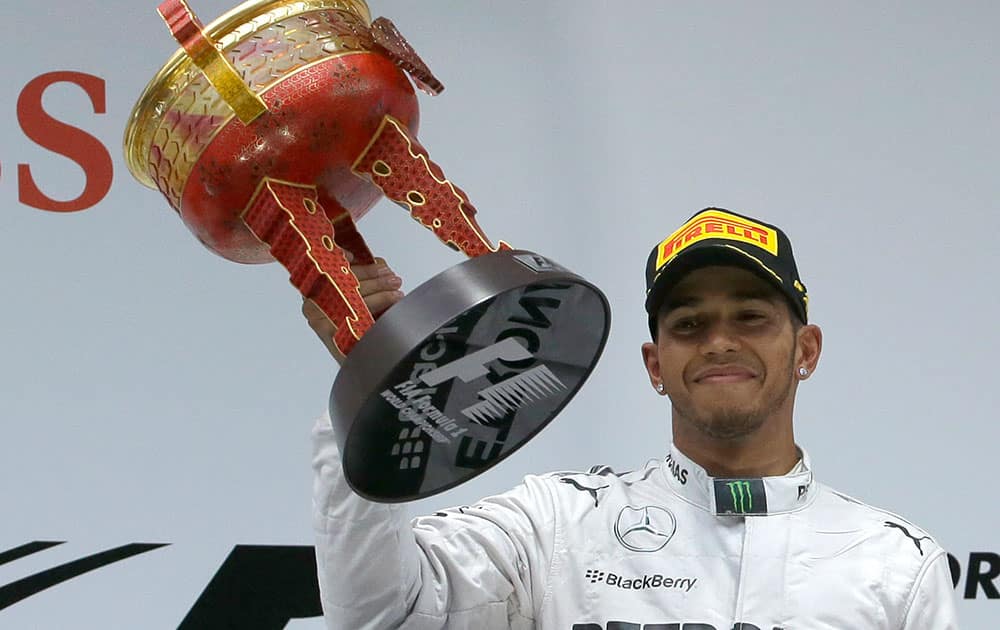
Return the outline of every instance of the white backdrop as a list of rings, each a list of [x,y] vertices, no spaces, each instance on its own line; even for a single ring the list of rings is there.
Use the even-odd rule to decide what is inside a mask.
[[[716,204],[779,224],[789,233],[826,344],[818,372],[801,390],[796,412],[798,441],[811,452],[820,480],[866,501],[902,514],[932,532],[957,559],[963,628],[993,628],[1000,613],[997,521],[997,372],[1000,163],[999,10],[995,2],[799,3],[509,1],[502,2],[372,0],[372,13],[390,17],[449,88],[438,98],[421,97],[421,140],[449,176],[469,194],[489,235],[550,256],[601,286],[613,304],[614,322],[608,349],[588,384],[551,427],[501,466],[463,487],[414,505],[415,514],[505,490],[529,472],[604,464],[625,470],[664,454],[670,410],[647,384],[638,349],[648,334],[642,309],[644,259],[653,245],[699,208]],[[336,368],[299,315],[300,302],[280,266],[241,266],[222,260],[197,243],[160,196],[131,180],[119,149],[127,114],[146,83],[176,47],[150,1],[15,3],[8,0],[0,116],[0,352],[0,607],[0,628],[174,628],[192,608],[235,545],[263,545],[280,555],[311,544],[308,430],[322,409]],[[41,106],[53,118],[81,129],[105,146],[113,159],[114,183],[83,211],[57,214],[21,202],[17,164],[28,164],[40,190],[56,200],[72,200],[89,179],[79,164],[30,140],[39,113],[25,102],[19,124],[18,97],[29,82],[52,71],[74,71],[102,80],[103,113],[77,84],[60,82],[47,89]],[[384,201],[360,223],[374,250],[389,259],[411,288],[461,259]],[[131,543],[169,544],[60,582],[52,568]],[[191,0],[205,23],[232,7],[230,0]],[[100,151],[87,150],[90,186],[99,181]],[[318,618],[290,621],[288,628],[321,628]],[[981,578],[966,592],[971,553]],[[66,541],[32,554],[31,541]]]

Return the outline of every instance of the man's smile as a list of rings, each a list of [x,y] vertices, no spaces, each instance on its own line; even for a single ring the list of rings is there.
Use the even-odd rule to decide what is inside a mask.
[[[696,374],[693,381],[698,384],[726,384],[743,382],[755,379],[757,376],[756,372],[748,368],[737,365],[719,365],[703,369]]]

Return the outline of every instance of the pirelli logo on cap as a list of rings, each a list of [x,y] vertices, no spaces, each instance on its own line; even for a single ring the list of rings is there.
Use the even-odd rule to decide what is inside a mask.
[[[710,210],[698,214],[665,239],[659,244],[656,268],[660,268],[671,260],[687,247],[702,240],[709,239],[722,239],[746,243],[758,247],[777,257],[777,235],[776,231],[753,221],[718,210]]]

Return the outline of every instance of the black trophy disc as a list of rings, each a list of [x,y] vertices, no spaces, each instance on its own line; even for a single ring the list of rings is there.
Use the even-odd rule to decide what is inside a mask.
[[[545,257],[526,251],[503,251],[466,260],[423,283],[380,317],[350,352],[334,382],[330,397],[330,414],[340,443],[346,480],[359,495],[377,502],[399,502],[425,498],[471,479],[510,455],[548,424],[582,386],[602,353],[610,328],[610,308],[604,295],[593,285]]]

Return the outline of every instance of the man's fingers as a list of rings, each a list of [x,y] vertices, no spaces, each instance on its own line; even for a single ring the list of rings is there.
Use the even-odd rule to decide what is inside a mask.
[[[403,291],[394,290],[392,291],[381,291],[370,295],[365,298],[365,302],[372,314],[376,316],[378,315],[402,299],[403,295]]]
[[[351,270],[360,281],[368,280],[376,278],[395,275],[391,269],[384,263],[377,263],[370,265],[352,265]]]
[[[402,279],[395,275],[382,261],[373,265],[351,267],[359,279],[359,293],[373,315],[377,315],[400,300],[403,295],[400,290],[402,286]],[[312,328],[320,333],[320,328],[325,331],[336,327],[315,303],[308,299],[303,302],[303,313]]]
[[[375,317],[400,300],[403,296],[401,289],[402,279],[391,270],[384,259],[375,257],[375,263],[371,265],[351,267],[359,281],[359,293],[363,298],[369,310]]]
[[[377,316],[402,299],[402,280],[389,268],[384,259],[376,257],[374,265],[352,265],[351,270],[359,281],[359,292],[371,314]],[[302,307],[302,312],[311,327],[338,361],[342,361],[344,357],[335,346],[333,338],[337,330],[336,324],[341,322],[332,322],[320,308],[311,299],[304,299]],[[348,260],[353,260],[354,256],[345,250]]]
[[[359,281],[359,292],[361,296],[367,300],[367,297],[383,291],[392,291],[399,290],[402,285],[402,279],[397,276],[390,271],[389,274],[374,276],[376,277]]]
[[[310,326],[313,330],[322,335],[328,332],[332,335],[335,330],[335,326],[321,309],[311,299],[304,299],[302,307],[302,312]]]

